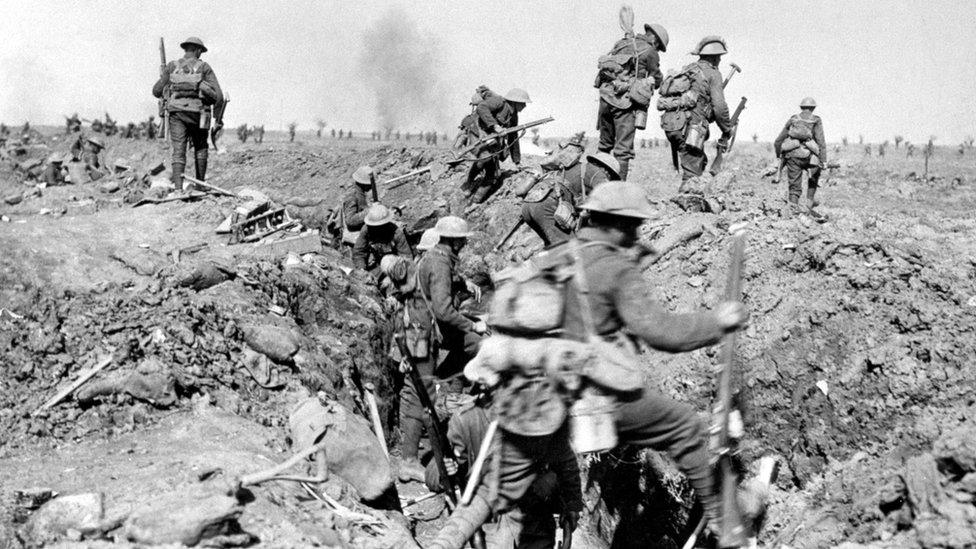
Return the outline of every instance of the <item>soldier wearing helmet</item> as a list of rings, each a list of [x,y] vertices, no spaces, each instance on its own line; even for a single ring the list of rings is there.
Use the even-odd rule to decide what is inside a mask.
[[[639,227],[657,214],[641,188],[631,182],[611,181],[598,186],[583,206],[590,214],[588,225],[579,231],[577,241],[550,248],[537,261],[559,263],[559,255],[565,254],[573,262],[579,261],[587,289],[583,293],[575,283],[569,283],[560,337],[577,341],[588,341],[586,324],[592,324],[595,335],[608,342],[635,337],[654,349],[671,353],[687,352],[718,343],[724,334],[741,329],[749,316],[743,304],[736,302],[719,303],[713,310],[678,314],[668,312],[655,298],[635,259],[627,250],[637,244]],[[627,398],[617,399],[614,416],[619,443],[668,452],[688,478],[702,504],[706,516],[713,524],[720,518],[721,504],[708,448],[708,433],[693,406],[670,399],[654,387],[645,387]],[[471,505],[458,508],[437,537],[427,545],[428,549],[460,548],[457,542],[485,520],[491,511],[505,512],[523,497],[538,475],[539,465],[569,448],[569,428],[564,422],[559,428],[544,436],[511,436],[504,431],[497,470],[491,459],[483,478],[497,482],[497,487],[482,482]],[[504,383],[496,392],[496,401],[507,392]],[[589,316],[581,305],[583,298],[588,302]]]
[[[168,113],[172,151],[171,179],[177,190],[183,190],[183,174],[186,164],[186,151],[189,144],[194,150],[196,179],[205,180],[208,160],[208,136],[211,106],[219,112],[223,107],[224,97],[214,72],[210,66],[199,58],[207,49],[198,37],[190,37],[180,44],[185,53],[183,58],[169,63],[153,87],[153,95],[160,99],[166,94],[166,108]]]
[[[658,52],[665,52],[669,41],[668,33],[662,25],[654,23],[644,25],[645,32],[636,36],[629,34],[616,42],[608,54],[600,58],[598,65],[599,70],[593,87],[599,88],[600,98],[598,117],[598,128],[600,132],[599,151],[612,154],[619,162],[620,180],[625,180],[629,172],[629,163],[634,157],[634,141],[636,129],[644,129],[644,122],[638,121],[638,116],[645,120],[651,93],[661,85],[663,77],[659,67],[660,62]],[[644,91],[638,93],[641,86]]]
[[[616,158],[605,152],[585,156],[585,161],[577,163],[557,177],[551,188],[544,191],[545,195],[536,201],[531,194],[525,198],[522,209],[522,217],[530,228],[542,239],[546,247],[566,241],[575,232],[578,215],[578,208],[597,185],[610,180],[619,180],[619,164]],[[567,224],[565,219],[556,215],[560,202],[574,214],[571,222]]]
[[[375,271],[379,266],[381,260],[384,256],[393,255],[413,260],[413,254],[403,229],[394,222],[394,212],[384,205],[379,203],[370,205],[364,218],[364,229],[360,231],[353,248],[352,256],[354,267],[368,271]]]
[[[373,169],[369,166],[361,166],[355,170],[352,176],[354,186],[346,196],[343,203],[342,211],[346,230],[354,232],[363,229],[369,203],[369,193],[374,175]]]
[[[472,202],[482,203],[495,185],[499,162],[509,157],[518,166],[521,162],[521,157],[517,133],[512,133],[497,142],[482,147],[475,152],[476,160],[471,166],[467,179],[467,187],[472,190]],[[503,96],[485,91],[486,98],[475,107],[480,131],[486,134],[493,134],[518,125],[518,115],[531,100],[524,89],[514,88]],[[475,189],[475,180],[484,173],[481,183]]]
[[[690,179],[701,176],[705,169],[708,159],[704,149],[704,142],[708,139],[710,122],[716,123],[725,138],[731,135],[732,127],[729,110],[724,94],[723,79],[718,69],[721,56],[727,53],[726,43],[721,37],[712,35],[702,39],[691,53],[700,57],[697,62],[686,66],[676,75],[668,78],[662,86],[658,109],[664,111],[661,119],[662,127],[672,147],[673,157],[677,159],[682,175],[683,189]],[[680,80],[690,80],[690,89],[680,85],[672,85]]]
[[[798,206],[802,190],[803,171],[808,172],[807,187],[807,195],[808,205],[811,209],[817,205],[815,198],[821,172],[827,161],[827,149],[821,117],[812,113],[817,106],[813,97],[806,97],[800,101],[800,112],[791,116],[774,143],[775,154],[785,164],[789,181],[787,199],[791,205]]]

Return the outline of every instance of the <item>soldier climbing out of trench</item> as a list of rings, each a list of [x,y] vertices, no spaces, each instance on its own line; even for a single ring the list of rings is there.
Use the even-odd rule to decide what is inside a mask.
[[[475,151],[476,158],[469,171],[466,184],[467,188],[472,189],[471,203],[482,203],[496,186],[499,163],[509,157],[518,166],[521,162],[521,156],[518,133],[512,133],[484,146]],[[518,115],[531,101],[527,92],[519,88],[514,88],[502,97],[489,91],[485,93],[485,99],[475,107],[478,118],[479,127],[484,134],[493,134],[519,125]],[[475,189],[475,183],[478,176],[484,174],[480,184]]]
[[[172,152],[171,180],[177,190],[183,190],[183,174],[186,164],[186,152],[189,144],[194,150],[196,180],[205,180],[208,160],[208,134],[210,127],[210,107],[222,109],[224,98],[215,74],[209,64],[201,60],[201,55],[208,51],[200,38],[190,37],[180,44],[185,53],[183,58],[169,63],[152,90],[154,97],[161,98],[167,93],[166,106],[169,122]]]
[[[570,448],[570,413],[574,432],[584,435],[572,441],[578,452],[607,450],[619,443],[667,452],[689,479],[711,528],[716,528],[721,514],[715,471],[709,457],[707,431],[692,406],[672,400],[653,387],[643,387],[631,337],[643,340],[649,347],[666,352],[687,352],[717,343],[727,333],[742,329],[749,316],[742,302],[722,302],[711,311],[680,314],[668,313],[655,299],[629,249],[637,245],[640,225],[657,214],[641,189],[629,182],[607,182],[597,187],[583,207],[591,213],[587,225],[574,240],[548,250],[504,280],[500,279],[491,308],[492,337],[482,343],[480,353],[464,370],[468,378],[494,388],[500,423],[498,447],[470,505],[458,507],[428,549],[460,549],[492,512],[505,512],[521,499],[538,476],[539,465]],[[572,276],[567,286],[542,290],[555,273]],[[594,363],[589,357],[613,357]]]
[[[808,171],[806,196],[810,210],[819,204],[815,198],[822,169],[826,166],[827,150],[822,121],[813,111],[817,106],[813,97],[805,97],[799,104],[801,111],[790,118],[774,142],[775,155],[785,163],[789,182],[787,200],[794,207],[798,207],[802,189],[803,172]]]

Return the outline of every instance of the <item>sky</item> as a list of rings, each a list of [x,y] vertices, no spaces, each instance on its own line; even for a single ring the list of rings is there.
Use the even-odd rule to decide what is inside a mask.
[[[319,119],[329,128],[371,131],[393,123],[405,131],[435,129],[451,132],[468,110],[468,99],[480,83],[502,93],[515,86],[527,89],[533,101],[521,115],[522,122],[553,115],[556,121],[541,128],[542,136],[563,136],[585,130],[593,136],[599,96],[592,86],[597,60],[623,34],[618,25],[619,1],[572,0],[552,2],[518,0],[340,1],[209,1],[33,0],[3,14],[0,31],[0,121],[63,124],[63,116],[76,112],[89,118],[108,112],[119,121],[139,120],[155,113],[156,103],[150,92],[159,70],[159,38],[164,37],[168,60],[183,54],[177,44],[190,35],[200,36],[211,50],[204,54],[230,98],[226,124],[263,124],[276,130],[297,121],[300,131],[313,129]],[[899,1],[843,0],[792,2],[758,0],[632,1],[637,23],[660,22],[670,33],[671,43],[661,62],[665,73],[695,60],[688,53],[703,35],[720,34],[730,48],[720,68],[727,75],[729,61],[743,67],[725,91],[732,108],[742,96],[749,98],[740,123],[740,138],[757,134],[761,140],[772,140],[805,95],[816,97],[829,141],[859,136],[876,143],[900,135],[916,143],[935,135],[937,144],[950,145],[976,133],[976,57],[970,51],[976,41],[976,3],[972,0]],[[647,130],[637,137],[662,137],[653,107]]]

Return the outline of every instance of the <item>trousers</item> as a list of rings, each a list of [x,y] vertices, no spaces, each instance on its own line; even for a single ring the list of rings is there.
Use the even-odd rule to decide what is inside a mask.
[[[821,171],[821,167],[817,164],[810,164],[809,159],[797,158],[787,158],[786,162],[787,174],[789,182],[788,189],[788,200],[794,203],[798,202],[802,192],[802,178],[804,169],[808,171],[808,175],[807,184],[809,193],[813,194],[818,187]]]
[[[677,154],[682,175],[682,181],[686,181],[694,177],[701,176],[704,172],[708,159],[704,150],[700,150],[687,146],[685,143],[684,131],[670,131],[665,133],[672,150],[677,150]]]
[[[208,160],[208,129],[199,127],[200,114],[195,112],[175,111],[169,114],[170,133],[172,153],[171,180],[177,189],[183,189],[183,174],[186,164],[187,146],[192,147],[194,151],[195,169],[196,178],[202,181],[205,180]]]
[[[598,128],[600,132],[600,137],[598,147],[598,151],[610,153],[619,160],[628,161],[635,157],[634,142],[636,131],[635,121],[636,113],[634,109],[621,109],[613,106],[601,99],[598,114]]]
[[[557,226],[553,217],[559,200],[551,193],[546,198],[539,202],[525,202],[522,206],[522,217],[526,223],[542,240],[546,247],[568,240],[572,233],[565,231]]]

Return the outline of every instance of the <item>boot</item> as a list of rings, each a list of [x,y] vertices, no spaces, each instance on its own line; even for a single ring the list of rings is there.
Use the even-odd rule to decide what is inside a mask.
[[[617,158],[620,167],[619,172],[619,180],[626,182],[629,171],[629,159],[623,159]]]
[[[807,199],[809,204],[809,208],[814,208],[819,205],[819,202],[815,199],[815,195],[818,187],[808,187],[807,192]]]
[[[490,509],[487,501],[476,494],[469,505],[456,508],[433,541],[425,545],[425,549],[463,549],[467,542],[490,516]]]
[[[196,180],[205,181],[208,162],[208,150],[205,149],[195,152],[195,168]]]
[[[183,175],[185,168],[185,164],[181,163],[173,163],[171,170],[171,181],[174,186],[176,191],[183,191]]]

